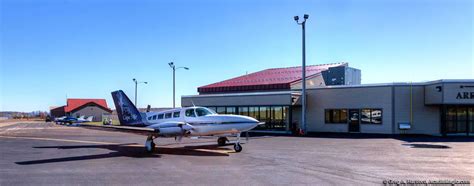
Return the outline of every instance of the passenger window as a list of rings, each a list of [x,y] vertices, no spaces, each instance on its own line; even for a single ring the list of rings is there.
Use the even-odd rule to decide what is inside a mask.
[[[163,119],[164,115],[165,114],[159,114],[158,117],[158,119]]]
[[[185,113],[185,116],[188,117],[196,117],[195,114],[194,109],[187,109]]]
[[[174,118],[179,118],[180,116],[180,112],[174,112],[173,115]]]
[[[166,113],[165,116],[166,119],[171,118],[172,114],[173,113]]]
[[[153,120],[156,120],[157,116],[158,115],[154,115],[153,118]]]

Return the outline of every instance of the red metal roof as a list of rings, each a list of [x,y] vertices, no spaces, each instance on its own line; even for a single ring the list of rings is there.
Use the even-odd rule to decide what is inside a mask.
[[[200,87],[198,88],[198,92],[202,93],[225,92],[254,91],[259,90],[279,90],[290,89],[290,84],[297,81],[301,80],[302,70],[300,65],[296,67],[274,68],[268,69],[230,79]],[[306,66],[306,77],[314,75],[328,69],[329,67],[333,67],[347,65],[347,63],[335,63],[331,64],[313,65]]]
[[[94,103],[105,109],[109,111],[111,111],[108,107],[105,99],[67,99],[67,104],[64,109],[65,109],[65,112],[70,112],[83,106],[90,103]]]

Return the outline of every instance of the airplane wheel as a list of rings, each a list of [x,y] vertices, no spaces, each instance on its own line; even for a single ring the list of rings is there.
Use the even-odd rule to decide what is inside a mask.
[[[147,140],[145,144],[145,148],[146,152],[151,153],[153,153],[155,149],[155,143],[151,140]]]
[[[225,137],[219,137],[217,141],[218,142],[218,146],[223,146],[227,144],[225,143],[229,140]]]
[[[241,147],[240,143],[236,143],[234,146],[235,153],[236,152],[241,152],[242,150],[242,145]]]

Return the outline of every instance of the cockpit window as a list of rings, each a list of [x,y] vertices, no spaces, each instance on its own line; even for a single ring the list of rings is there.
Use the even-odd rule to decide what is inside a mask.
[[[215,113],[210,110],[206,108],[196,108],[195,110],[198,117],[203,116],[215,114]]]
[[[188,117],[196,117],[195,114],[194,109],[187,109],[185,113],[185,116]]]

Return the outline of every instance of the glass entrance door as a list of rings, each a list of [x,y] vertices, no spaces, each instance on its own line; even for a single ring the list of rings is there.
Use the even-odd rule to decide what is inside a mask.
[[[351,132],[360,132],[360,116],[359,109],[349,109],[349,122],[348,127],[349,127],[348,131]]]
[[[444,116],[445,120],[444,121],[444,132],[447,134],[455,134],[474,135],[474,106],[447,106],[445,110]]]

